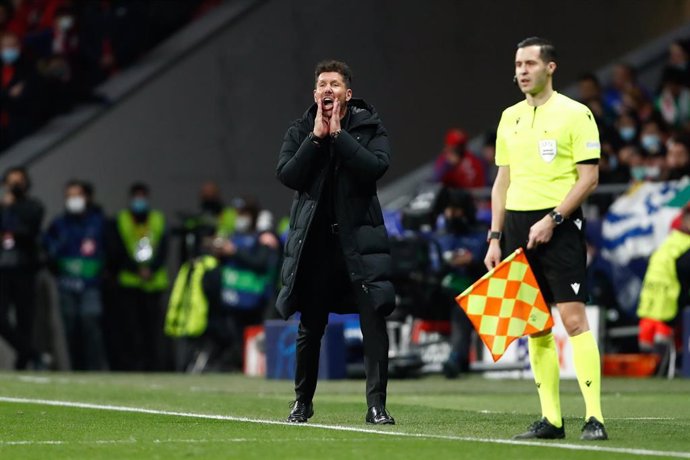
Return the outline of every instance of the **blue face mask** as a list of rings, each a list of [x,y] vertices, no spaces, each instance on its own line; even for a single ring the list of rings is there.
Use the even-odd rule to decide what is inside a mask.
[[[130,208],[133,213],[138,214],[142,214],[146,213],[149,209],[149,204],[147,198],[138,197],[132,199],[130,204]]]
[[[20,55],[20,52],[18,48],[3,48],[0,57],[4,63],[10,65],[15,63],[18,59]]]
[[[633,179],[637,181],[641,181],[645,179],[647,174],[646,167],[644,166],[635,166],[630,169],[630,172]]]
[[[642,146],[650,153],[657,153],[660,151],[661,141],[659,136],[652,134],[642,135],[641,142]]]
[[[634,139],[636,135],[636,131],[635,127],[631,126],[624,126],[619,129],[619,134],[622,140],[626,142],[630,142]]]

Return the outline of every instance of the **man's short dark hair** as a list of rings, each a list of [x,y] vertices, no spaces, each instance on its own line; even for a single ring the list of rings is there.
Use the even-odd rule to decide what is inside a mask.
[[[3,175],[2,182],[6,184],[11,174],[21,174],[27,187],[27,191],[31,186],[31,181],[28,172],[27,168],[23,166],[14,166],[7,169]]]
[[[352,76],[352,72],[349,66],[345,63],[341,61],[333,60],[325,60],[320,62],[316,65],[315,72],[315,83],[317,82],[320,74],[326,72],[337,72],[342,76],[347,88],[351,88]]]
[[[66,182],[65,186],[65,190],[69,189],[73,187],[79,187],[84,195],[87,195],[85,187],[84,182],[78,179],[71,179]]]
[[[150,195],[150,189],[148,185],[142,182],[136,182],[130,186],[129,195],[132,196],[142,194],[148,196]]]
[[[556,62],[557,57],[555,48],[553,44],[548,40],[540,37],[528,37],[517,44],[518,49],[527,47],[532,46],[536,46],[540,47],[540,57],[545,63],[552,62]]]
[[[581,74],[580,74],[577,79],[578,83],[579,82],[589,81],[593,83],[598,87],[602,87],[598,77],[593,73],[589,72]]]

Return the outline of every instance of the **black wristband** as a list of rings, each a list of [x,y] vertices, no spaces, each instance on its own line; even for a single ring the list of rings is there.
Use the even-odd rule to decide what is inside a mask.
[[[312,132],[310,132],[307,137],[308,140],[318,147],[322,146],[321,145],[321,141],[324,139],[318,137]]]
[[[502,237],[502,232],[498,231],[493,231],[489,230],[487,234],[487,240],[485,241],[489,242],[493,239],[499,240],[500,241]]]

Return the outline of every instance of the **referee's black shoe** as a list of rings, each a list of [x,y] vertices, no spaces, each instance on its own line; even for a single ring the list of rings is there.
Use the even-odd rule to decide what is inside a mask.
[[[585,423],[582,429],[581,440],[607,440],[608,436],[604,426],[601,422],[594,417],[590,417]]]
[[[369,408],[365,417],[366,423],[380,425],[394,425],[395,421],[386,410],[384,406],[380,405],[381,406],[373,406]]]
[[[530,425],[527,431],[523,433],[514,436],[513,439],[561,439],[565,438],[565,433],[563,421],[560,428],[556,427],[552,424],[544,417]]]
[[[314,413],[313,408],[312,402],[305,402],[300,400],[296,400],[290,404],[291,412],[285,421],[292,423],[306,423],[308,419],[312,417]]]

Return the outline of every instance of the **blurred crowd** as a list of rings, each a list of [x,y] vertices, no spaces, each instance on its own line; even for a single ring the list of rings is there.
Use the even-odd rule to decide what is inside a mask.
[[[646,180],[661,181],[677,179],[690,173],[690,40],[677,40],[670,44],[667,59],[655,88],[647,88],[638,81],[635,68],[628,63],[617,63],[613,68],[610,80],[604,84],[591,72],[579,76],[577,83],[577,99],[588,106],[596,118],[600,133],[602,149],[602,158],[600,164],[600,183],[604,184]],[[434,170],[434,178],[449,187],[470,188],[486,187],[492,184],[496,169],[494,163],[495,131],[487,132],[484,137],[482,152],[473,152],[468,149],[468,136],[462,129],[452,129],[446,134],[443,151],[437,158]]]
[[[210,182],[201,185],[198,210],[171,219],[155,208],[149,185],[135,182],[129,187],[127,206],[110,216],[96,203],[93,186],[86,180],[70,180],[64,187],[64,211],[48,223],[40,200],[30,194],[31,182],[25,168],[11,168],[3,174],[0,212],[0,336],[16,351],[16,369],[50,367],[34,339],[36,316],[36,280],[40,271],[48,268],[57,286],[60,317],[72,370],[231,370],[241,368],[245,328],[270,317],[286,230],[285,220],[278,222],[250,196],[224,204],[217,184]],[[0,0],[0,152],[50,119],[82,103],[107,102],[95,89],[182,25],[223,0]],[[433,169],[434,187],[425,188],[401,211],[384,213],[390,237],[398,304],[392,318],[407,316],[449,323],[451,354],[443,369],[449,377],[469,370],[471,325],[456,306],[454,297],[482,274],[490,207],[487,191],[495,178],[495,130],[484,133],[479,152],[470,150],[468,133],[457,127],[447,131]],[[594,74],[583,74],[577,81],[577,98],[589,107],[596,118],[601,138],[600,184],[631,184],[647,181],[670,181],[690,176],[690,43],[682,40],[671,43],[657,86],[648,89],[638,81],[635,68],[627,63],[615,64],[609,81],[600,82]],[[607,307],[615,303],[614,286],[602,287],[602,277],[592,276],[593,301]],[[599,194],[589,199],[602,217],[616,195]],[[596,244],[591,244],[592,273],[597,273]]]
[[[40,201],[30,194],[31,182],[25,168],[14,167],[4,173],[0,215],[0,335],[16,352],[16,369],[39,369],[49,367],[45,354],[35,346],[37,275],[47,267],[57,287],[61,331],[67,346],[70,368],[78,370],[158,371],[199,367],[199,360],[203,359],[200,370],[218,369],[228,370],[241,368],[244,327],[262,323],[274,293],[281,248],[271,214],[250,197],[234,200],[231,205],[224,205],[218,186],[212,182],[202,184],[199,211],[186,213],[171,221],[154,206],[151,191],[146,183],[133,183],[129,189],[127,206],[110,216],[94,201],[94,189],[90,183],[72,179],[64,185],[64,210],[44,227],[44,208]],[[178,259],[170,254],[173,247],[179,248]],[[168,273],[177,273],[172,284]]]
[[[613,66],[610,81],[603,83],[592,73],[583,74],[577,79],[576,97],[590,108],[597,121],[602,149],[599,184],[620,184],[614,193],[598,193],[589,198],[588,205],[595,211],[588,213],[589,220],[587,228],[590,295],[594,304],[603,306],[609,310],[607,317],[620,324],[627,324],[640,318],[642,327],[638,344],[628,344],[625,351],[633,351],[637,348],[647,351],[654,350],[668,369],[669,344],[679,340],[680,313],[687,302],[688,283],[686,266],[690,251],[684,246],[689,230],[683,223],[689,211],[686,205],[667,229],[667,237],[653,255],[648,267],[649,257],[636,261],[636,268],[644,278],[641,289],[642,300],[635,311],[622,312],[616,287],[621,288],[618,278],[623,270],[602,257],[602,221],[613,201],[630,185],[653,182],[664,183],[690,178],[690,40],[676,40],[669,44],[667,57],[655,87],[649,88],[639,82],[635,67],[621,61]],[[495,157],[496,131],[485,132],[480,152],[473,152],[468,145],[468,135],[462,129],[452,128],[446,133],[443,147],[434,164],[433,180],[446,187],[475,191],[478,221],[486,229],[490,221],[490,200],[484,189],[490,187],[496,174]],[[409,215],[419,214],[411,206],[407,210]],[[675,298],[658,292],[676,292]],[[658,272],[665,273],[663,284],[659,279]],[[427,228],[435,229],[434,222],[428,221]],[[645,232],[643,224],[637,231]],[[674,243],[673,249],[663,249]]]
[[[67,112],[82,103],[108,103],[103,96],[93,91],[97,86],[135,61],[146,52],[184,24],[220,2],[222,0],[176,0],[154,1],[126,0],[0,0],[0,152],[38,128],[52,117]]]

